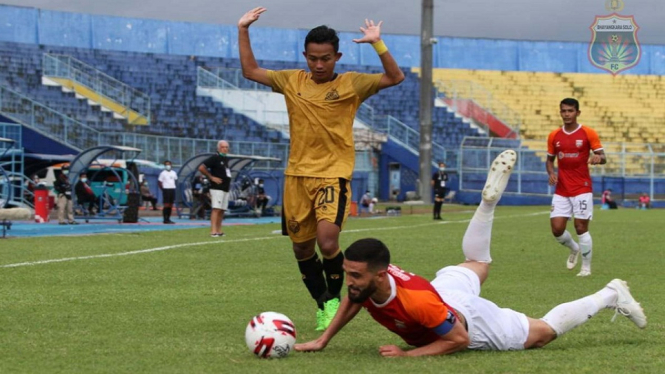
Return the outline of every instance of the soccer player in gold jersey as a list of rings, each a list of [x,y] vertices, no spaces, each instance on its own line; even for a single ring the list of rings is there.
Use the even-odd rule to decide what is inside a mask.
[[[282,232],[290,237],[304,284],[317,304],[317,330],[325,330],[339,307],[341,289],[343,285],[343,255],[339,247],[339,234],[348,215],[351,199],[350,183],[355,161],[355,148],[352,129],[356,111],[362,102],[380,90],[396,85],[404,80],[404,75],[381,39],[380,24],[365,19],[365,27],[360,27],[363,37],[352,40],[357,43],[371,43],[378,54],[384,69],[382,74],[366,74],[354,72],[335,73],[335,65],[343,55],[339,51],[339,39],[335,30],[325,26],[315,27],[306,36],[303,53],[310,72],[302,70],[269,70],[259,67],[252,51],[248,29],[267,9],[258,6],[244,14],[238,22],[239,54],[244,77],[270,87],[276,92],[284,95],[289,115],[290,131],[290,153],[286,170],[282,216]],[[317,242],[323,258],[321,262],[315,249]]]

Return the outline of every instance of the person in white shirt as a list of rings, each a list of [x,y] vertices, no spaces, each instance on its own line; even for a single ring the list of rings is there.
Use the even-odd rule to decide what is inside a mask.
[[[173,204],[175,200],[176,189],[177,173],[172,170],[172,163],[168,160],[164,162],[165,169],[160,174],[158,180],[158,184],[163,196],[163,209],[162,211],[164,224],[176,224],[170,218]]]

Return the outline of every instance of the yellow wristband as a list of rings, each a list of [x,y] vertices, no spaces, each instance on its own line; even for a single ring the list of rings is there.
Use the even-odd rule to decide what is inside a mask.
[[[378,55],[381,55],[389,51],[383,40],[379,40],[378,42],[372,43],[372,45]]]

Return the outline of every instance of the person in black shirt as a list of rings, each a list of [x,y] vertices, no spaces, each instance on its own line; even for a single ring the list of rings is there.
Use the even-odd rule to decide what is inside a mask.
[[[57,194],[58,220],[60,225],[73,224],[79,224],[74,220],[73,207],[71,199],[71,185],[68,176],[69,168],[65,166],[56,179],[54,183],[54,189]]]
[[[231,170],[228,165],[228,161],[227,154],[229,150],[229,146],[228,142],[224,140],[219,140],[217,147],[218,154],[212,156],[207,159],[200,165],[198,169],[210,182],[210,194],[212,210],[211,213],[211,237],[220,237],[225,235],[221,230],[224,213],[228,208],[230,183],[231,183]]]
[[[264,215],[268,203],[271,198],[270,196],[266,195],[266,193],[264,185],[264,180],[259,178],[258,182],[257,189],[256,208],[260,211],[261,215]]]
[[[432,178],[431,183],[434,193],[434,201],[433,218],[436,220],[441,220],[441,210],[443,203],[444,198],[448,190],[446,186],[448,181],[448,175],[445,171],[446,166],[444,162],[439,162],[439,171],[433,174]]]

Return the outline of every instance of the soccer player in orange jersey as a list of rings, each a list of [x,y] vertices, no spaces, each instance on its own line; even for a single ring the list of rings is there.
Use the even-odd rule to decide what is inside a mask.
[[[588,231],[589,222],[592,218],[593,210],[592,182],[588,165],[606,164],[606,158],[597,133],[592,129],[578,123],[577,119],[580,114],[579,103],[576,99],[566,98],[560,102],[560,114],[563,120],[563,126],[551,132],[548,138],[548,153],[546,165],[550,185],[556,185],[555,193],[553,197],[550,218],[552,232],[557,241],[571,250],[567,262],[567,268],[572,270],[576,265],[581,252],[582,258],[582,265],[578,276],[585,277],[591,275],[592,239]],[[574,215],[574,226],[578,236],[579,244],[575,242],[566,228],[567,222]],[[554,170],[554,162],[557,158],[558,174]]]
[[[561,335],[586,322],[602,309],[609,308],[627,317],[640,328],[645,328],[647,321],[641,307],[630,294],[626,282],[615,278],[598,292],[583,298],[556,306],[541,319],[532,318],[513,310],[499,307],[492,302],[480,297],[481,286],[488,276],[491,261],[490,246],[494,210],[507,184],[516,159],[516,151],[508,150],[499,155],[492,164],[482,196],[482,201],[469,224],[463,239],[462,248],[466,261],[456,266],[448,266],[440,269],[431,283],[420,277],[390,264],[390,252],[382,242],[376,239],[362,239],[353,243],[345,252],[344,268],[347,278],[348,292],[328,329],[317,340],[295,345],[296,351],[318,351],[324,349],[332,338],[364,307],[372,318],[416,348],[405,350],[395,345],[380,346],[379,353],[384,356],[413,356],[449,354],[467,349],[478,350],[517,350],[543,347]]]
[[[381,39],[380,22],[376,24],[370,20],[365,20],[365,27],[360,27],[364,37],[352,40],[357,43],[371,43],[380,58],[385,72],[380,74],[366,74],[354,72],[335,73],[335,65],[343,55],[338,51],[339,39],[335,30],[323,25],[310,30],[305,40],[303,53],[310,72],[302,70],[267,70],[258,66],[252,51],[248,29],[267,9],[260,6],[246,13],[238,22],[239,54],[244,77],[270,87],[276,92],[284,95],[289,115],[290,148],[288,164],[286,169],[282,217],[282,233],[289,236],[305,286],[317,304],[317,330],[324,330],[329,324],[339,306],[340,292],[343,286],[343,254],[339,247],[339,234],[348,215],[352,199],[350,183],[355,163],[355,147],[352,128],[357,110],[363,101],[380,90],[399,84],[405,76]],[[318,242],[323,261],[319,259],[315,247]]]

